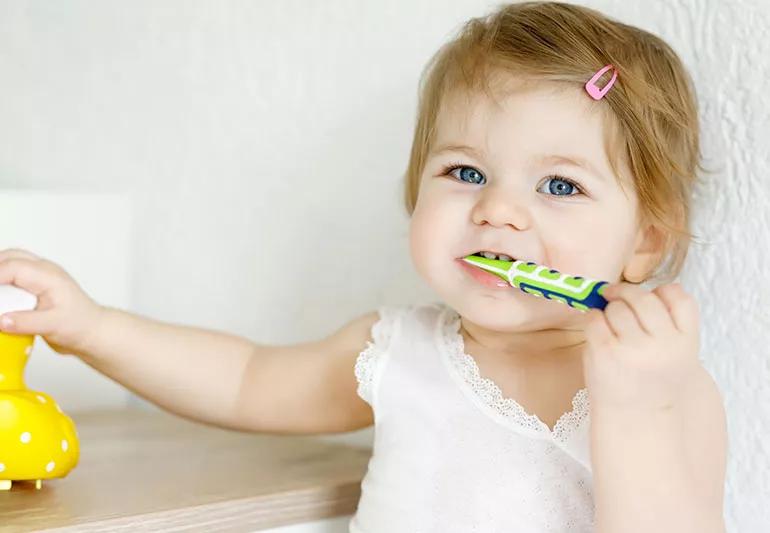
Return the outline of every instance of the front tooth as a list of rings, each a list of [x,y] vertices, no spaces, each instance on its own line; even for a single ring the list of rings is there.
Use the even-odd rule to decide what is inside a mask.
[[[504,254],[500,254],[499,257],[500,260],[505,261],[512,261],[513,259],[513,258]]]
[[[484,251],[482,254],[485,258],[490,259],[496,259],[496,254]]]

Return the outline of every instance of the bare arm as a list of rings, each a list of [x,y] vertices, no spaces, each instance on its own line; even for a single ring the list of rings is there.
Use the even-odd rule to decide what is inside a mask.
[[[726,438],[725,414],[719,391],[704,369],[702,377],[694,382],[691,390],[685,395],[687,402],[659,414],[637,417],[627,413],[592,411],[591,448],[594,476],[597,532],[655,533],[723,533],[725,529],[723,518],[723,490],[725,474]]]
[[[233,426],[243,429],[285,434],[311,434],[350,431],[373,425],[373,413],[370,405],[358,396],[356,379],[354,371],[356,358],[372,339],[371,328],[380,316],[374,311],[357,317],[326,338],[319,341],[279,347],[252,356],[245,370],[235,408]]]
[[[265,346],[235,335],[204,329],[163,323],[111,308],[105,308],[93,335],[77,355],[90,366],[160,407],[183,417],[227,428],[268,432],[310,432],[345,431],[372,424],[370,407],[357,396],[354,369],[355,358],[365,347],[371,326],[377,318],[377,313],[370,313],[353,321],[327,338],[318,341],[286,346]]]
[[[198,421],[220,425],[232,411],[238,386],[244,369],[250,357],[258,349],[255,344],[246,339],[224,333],[161,322],[112,308],[103,308],[99,322],[93,329],[93,334],[76,355],[89,365],[147,400],[173,413]]]
[[[355,359],[371,339],[370,332],[379,315],[375,312],[360,316],[325,339],[288,346],[265,346],[232,334],[156,321],[95,303],[61,266],[25,250],[0,249],[0,284],[11,284],[37,297],[35,309],[19,308],[3,314],[0,326],[4,332],[41,336],[58,353],[76,355],[89,365],[140,396],[173,413],[198,421],[229,428],[268,432],[306,433],[343,431],[371,425],[373,418],[370,406],[356,394]]]

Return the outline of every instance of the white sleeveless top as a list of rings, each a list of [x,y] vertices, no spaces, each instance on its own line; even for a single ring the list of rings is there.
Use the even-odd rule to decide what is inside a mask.
[[[593,532],[592,476],[589,453],[588,396],[584,388],[573,397],[573,409],[558,420],[552,432],[536,415],[530,415],[513,399],[503,398],[500,390],[491,380],[481,377],[474,359],[465,352],[458,314],[443,303],[379,307],[380,320],[372,327],[373,341],[359,354],[355,366],[359,395],[372,406],[375,420],[373,452],[361,488],[361,499],[349,526],[350,533],[434,533]]]

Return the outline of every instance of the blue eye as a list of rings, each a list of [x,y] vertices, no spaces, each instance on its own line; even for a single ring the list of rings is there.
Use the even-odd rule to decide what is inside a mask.
[[[582,189],[577,183],[570,179],[559,175],[551,175],[545,183],[550,183],[548,190],[550,195],[559,196],[572,196],[583,193]],[[473,167],[459,164],[454,164],[445,168],[443,173],[454,177],[459,180],[473,184],[483,184],[486,180],[485,176]]]
[[[571,194],[574,190],[578,194],[582,193],[582,189],[572,180],[557,175],[553,175],[544,183],[550,183],[548,189],[551,194],[557,196],[573,196],[576,194]]]
[[[454,165],[445,169],[443,173],[451,175],[463,181],[470,180],[469,183],[479,184],[479,180],[485,180],[485,177],[473,167],[461,165]],[[459,169],[459,177],[454,173]]]

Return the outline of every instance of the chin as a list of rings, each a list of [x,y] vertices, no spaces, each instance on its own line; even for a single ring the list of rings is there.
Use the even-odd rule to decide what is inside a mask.
[[[583,313],[558,303],[536,298],[517,289],[511,289],[512,294],[479,291],[471,294],[466,292],[461,296],[454,299],[456,303],[446,301],[452,307],[462,316],[473,323],[491,330],[500,331],[516,331],[526,327],[554,327],[567,324],[582,317]]]

